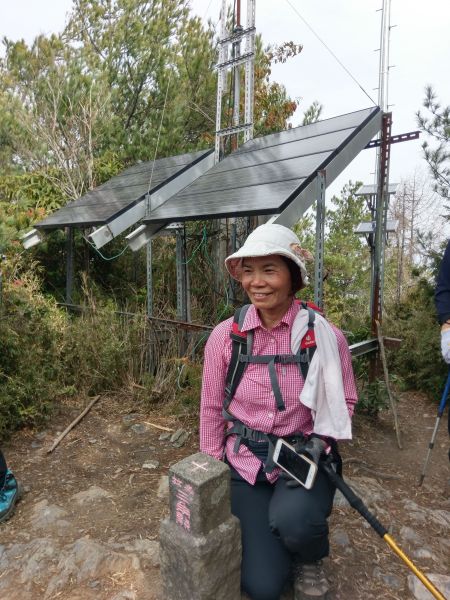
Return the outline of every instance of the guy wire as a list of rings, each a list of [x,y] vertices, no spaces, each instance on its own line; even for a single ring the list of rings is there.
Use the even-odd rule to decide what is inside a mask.
[[[348,69],[330,48],[321,38],[314,30],[304,18],[292,4],[290,0],[285,0],[297,15],[313,34],[321,43],[328,51],[338,63],[345,71],[358,86],[374,105],[377,106],[377,103],[373,99]]]

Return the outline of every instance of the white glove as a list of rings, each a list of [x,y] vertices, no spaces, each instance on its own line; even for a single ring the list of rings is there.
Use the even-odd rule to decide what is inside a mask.
[[[441,348],[442,356],[444,360],[447,364],[450,364],[450,329],[447,329],[441,332]]]

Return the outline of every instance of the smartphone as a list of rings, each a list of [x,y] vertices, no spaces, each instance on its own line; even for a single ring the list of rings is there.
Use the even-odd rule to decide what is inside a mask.
[[[273,460],[281,469],[287,473],[294,479],[307,489],[311,489],[314,483],[317,474],[318,468],[316,464],[311,459],[304,455],[298,453],[292,446],[282,439],[278,439],[275,445]]]

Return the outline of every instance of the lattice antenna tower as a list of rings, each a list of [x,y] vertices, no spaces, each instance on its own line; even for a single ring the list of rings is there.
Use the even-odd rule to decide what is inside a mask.
[[[227,0],[222,0],[220,37],[219,42],[219,55],[216,67],[218,74],[216,124],[215,153],[215,164],[221,159],[221,149],[224,138],[231,135],[237,135],[243,131],[245,142],[253,138],[254,73],[255,41],[255,0],[247,0],[247,21],[244,29],[240,23],[240,0],[236,0],[236,13],[237,17],[234,29],[231,33],[227,29]],[[222,127],[222,100],[227,87],[227,75],[231,69],[234,77],[234,90],[233,121],[231,127]],[[239,107],[240,103],[240,69],[243,65],[245,72],[244,105],[244,119],[241,123]],[[241,44],[245,40],[245,49],[241,55]]]
[[[382,157],[382,150],[379,146],[376,153],[375,174],[375,183],[379,193],[383,190],[383,198],[379,200],[375,213],[377,224],[381,229],[378,236],[378,244],[376,244],[375,261],[379,266],[380,288],[380,292],[378,295],[378,301],[380,305],[378,309],[380,316],[382,313],[382,309],[381,305],[383,297],[384,285],[384,269],[385,265],[384,246],[386,236],[389,196],[387,192],[389,183],[389,159],[386,166],[379,168],[383,164]],[[389,88],[389,75],[390,37],[391,25],[390,21],[391,11],[391,0],[383,0],[382,3],[381,13],[379,71],[378,86],[378,104],[385,114],[389,108],[388,98]],[[372,281],[372,292],[374,292],[373,287],[376,283]],[[390,129],[391,123],[389,126],[389,137],[391,134]],[[383,213],[378,216],[378,212]]]

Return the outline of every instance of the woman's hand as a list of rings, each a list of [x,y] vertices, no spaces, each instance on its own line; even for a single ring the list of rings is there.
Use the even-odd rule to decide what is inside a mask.
[[[445,324],[444,325],[441,331],[441,348],[442,356],[444,360],[447,364],[450,364],[450,325]],[[448,326],[444,329],[445,325]]]

